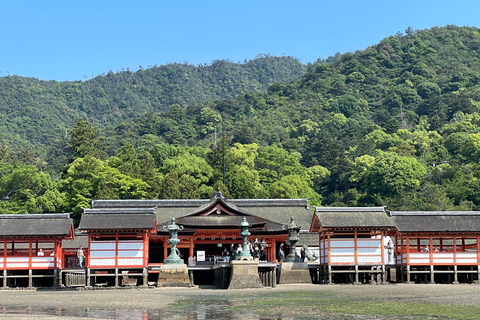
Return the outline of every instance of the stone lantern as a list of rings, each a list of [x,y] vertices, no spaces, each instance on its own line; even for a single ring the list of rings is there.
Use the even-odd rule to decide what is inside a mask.
[[[287,228],[289,236],[287,240],[290,244],[290,250],[288,254],[284,260],[286,262],[295,262],[300,260],[296,259],[296,255],[295,246],[296,242],[299,240],[298,236],[299,230],[300,232],[301,227],[296,224],[294,220],[294,217],[291,217],[291,220]]]
[[[185,228],[182,226],[178,226],[175,222],[175,218],[172,218],[172,222],[171,224],[167,226],[163,226],[163,229],[169,231],[169,238],[167,241],[171,246],[171,251],[169,256],[164,260],[164,264],[182,264],[185,262],[178,255],[176,251],[176,246],[180,241],[178,238],[178,230],[182,230]]]
[[[245,216],[244,218],[240,226],[241,226],[241,231],[239,234],[242,238],[242,251],[241,251],[239,259],[244,260],[244,258],[251,258],[250,250],[248,248],[248,244],[247,239],[249,238],[247,237],[251,235],[248,228],[252,226],[247,222]]]

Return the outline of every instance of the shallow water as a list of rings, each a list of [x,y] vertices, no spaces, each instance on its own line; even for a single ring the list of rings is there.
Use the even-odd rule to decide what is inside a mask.
[[[80,309],[58,308],[30,308],[22,309],[8,308],[4,307],[0,309],[0,314],[15,315],[19,316],[24,315],[29,315],[30,320],[34,315],[54,318],[56,317],[72,317],[98,319],[138,320],[136,319],[147,320],[179,319],[186,320],[218,319],[227,320],[233,319],[248,320],[268,320],[272,319],[279,320],[283,318],[275,317],[260,317],[256,315],[248,314],[244,314],[233,313],[227,309],[231,304],[226,302],[224,303],[207,304],[199,303],[195,307],[184,310],[176,310],[152,309],[138,310],[134,309],[130,310],[120,309]]]

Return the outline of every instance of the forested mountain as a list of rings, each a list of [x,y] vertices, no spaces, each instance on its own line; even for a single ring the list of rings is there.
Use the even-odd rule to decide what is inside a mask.
[[[80,206],[88,206],[88,198],[207,198],[218,186],[230,198],[310,198],[313,205],[360,206],[385,205],[397,210],[480,210],[480,30],[473,27],[447,26],[415,31],[410,28],[361,51],[341,55],[309,64],[304,77],[272,83],[265,92],[252,90],[227,97],[200,102],[169,100],[169,108],[159,112],[154,110],[119,124],[95,126],[95,122],[77,121],[67,137],[51,145],[46,158],[40,160],[24,148],[14,152],[4,145],[0,152],[3,167],[0,182],[1,198],[9,197],[2,205],[9,212],[74,211],[78,214]],[[54,168],[62,168],[51,181],[43,171],[55,172]],[[225,184],[223,180],[223,151],[225,147]],[[22,178],[28,176],[36,176],[35,181]]]
[[[134,72],[124,70],[115,73],[111,71],[87,81],[60,82],[54,81],[43,81],[33,78],[10,76],[0,78],[0,137],[14,146],[19,145],[39,147],[61,137],[81,117],[101,126],[117,124],[127,119],[141,116],[148,112],[166,111],[173,104],[198,104],[215,99],[232,98],[248,91],[258,92],[265,91],[269,84],[280,81],[288,81],[303,76],[307,67],[294,58],[260,55],[255,59],[239,63],[221,60],[208,64],[196,66],[177,63],[151,67]]]

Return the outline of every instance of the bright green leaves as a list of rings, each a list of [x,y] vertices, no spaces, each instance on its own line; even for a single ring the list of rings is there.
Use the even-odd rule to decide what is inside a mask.
[[[370,167],[366,178],[367,186],[367,190],[370,195],[379,194],[383,196],[394,196],[402,193],[411,191],[420,184],[421,180],[427,172],[424,166],[419,163],[414,157],[399,156],[398,154],[390,152],[380,152],[375,158],[375,163]]]

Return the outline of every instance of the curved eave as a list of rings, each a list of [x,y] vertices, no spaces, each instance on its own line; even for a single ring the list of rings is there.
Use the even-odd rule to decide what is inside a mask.
[[[153,229],[91,229],[85,230],[87,229],[83,229],[78,231],[89,233],[103,233],[107,234],[116,233],[153,233],[156,231]]]

